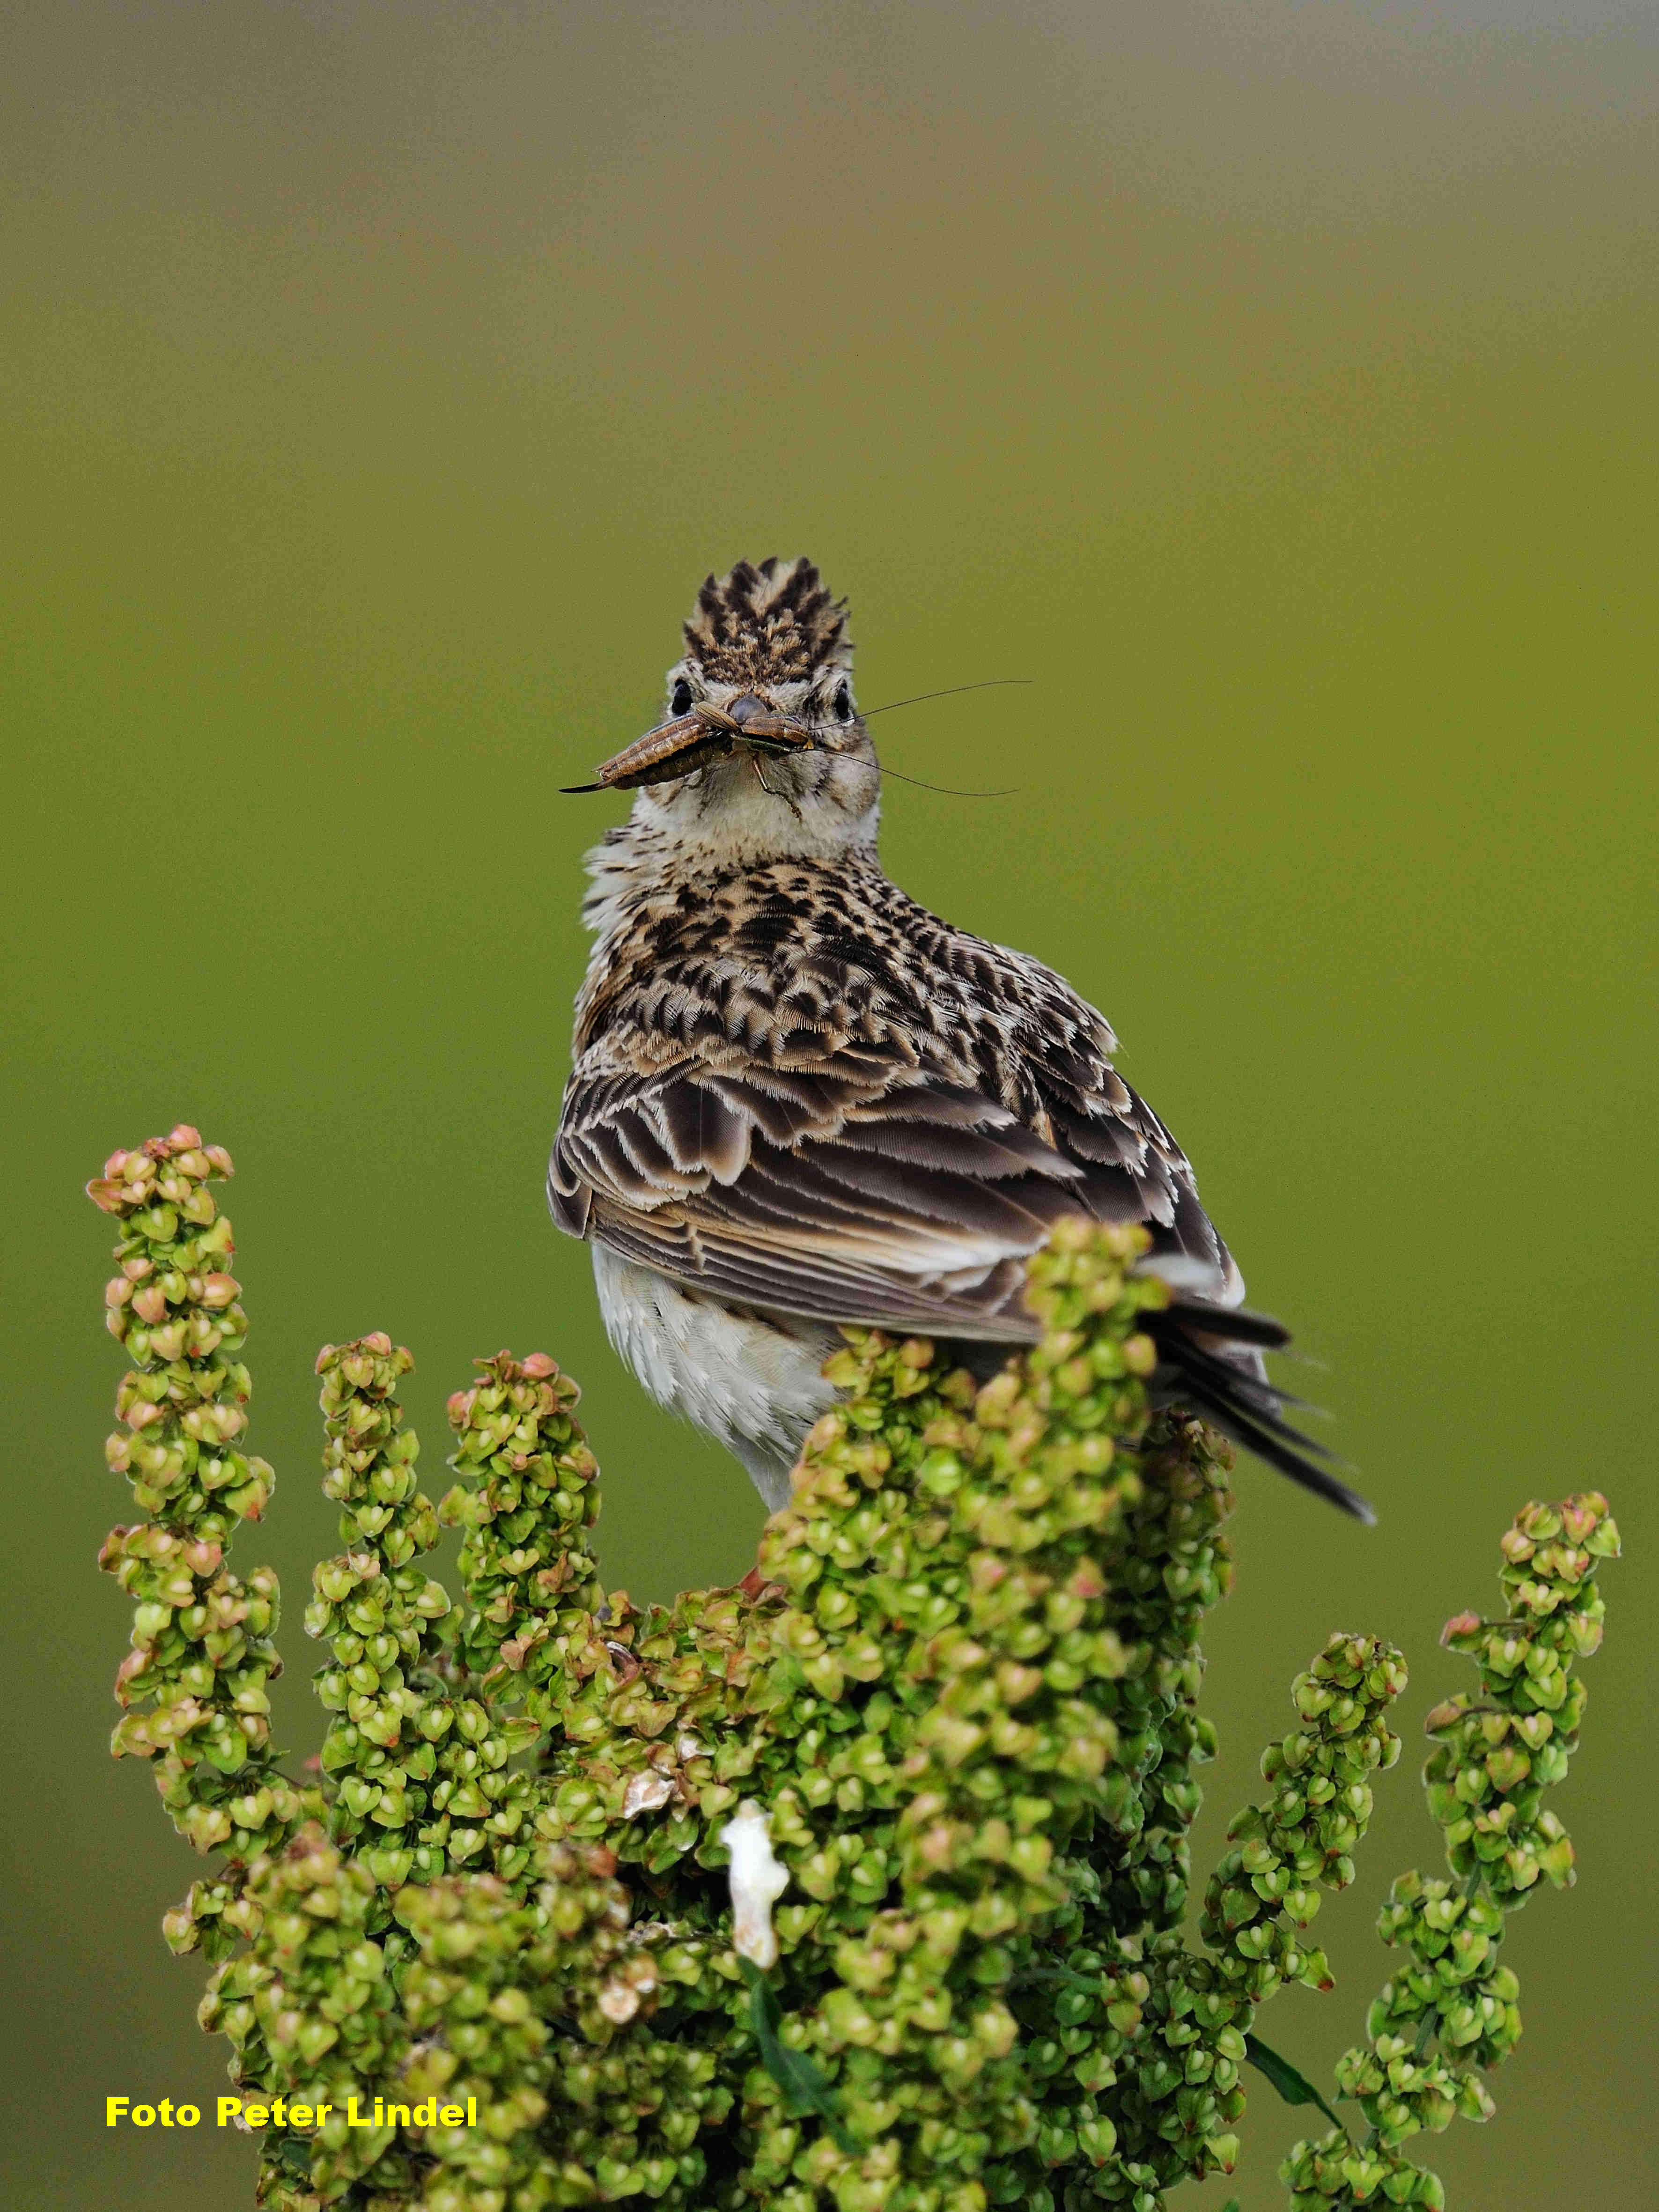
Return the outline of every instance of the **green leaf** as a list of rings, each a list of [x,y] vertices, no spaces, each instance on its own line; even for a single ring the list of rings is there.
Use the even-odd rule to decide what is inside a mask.
[[[310,2138],[293,2132],[276,2133],[274,2130],[264,2140],[264,2154],[266,2163],[276,2167],[291,2186],[298,2189],[309,2185],[312,2168],[312,2142]]]
[[[1254,2034],[1246,2036],[1246,2054],[1248,2061],[1266,2076],[1283,2100],[1291,2106],[1315,2105],[1339,2130],[1344,2125],[1317,2089],[1296,2068]]]
[[[750,1993],[750,2022],[766,2070],[784,2091],[792,2115],[817,2112],[837,2148],[848,2156],[858,2156],[863,2148],[841,2119],[829,2082],[820,2069],[806,2055],[783,2044],[780,2034],[783,2016],[775,1990],[755,1962],[740,1955],[738,1962]]]

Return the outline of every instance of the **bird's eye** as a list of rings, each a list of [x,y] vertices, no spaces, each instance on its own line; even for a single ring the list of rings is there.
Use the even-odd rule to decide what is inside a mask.
[[[837,720],[845,724],[852,719],[854,711],[849,686],[844,680],[837,688],[832,702],[832,710]]]
[[[672,715],[676,718],[683,717],[690,712],[693,701],[692,690],[688,681],[682,678],[675,683],[671,695],[670,708]]]

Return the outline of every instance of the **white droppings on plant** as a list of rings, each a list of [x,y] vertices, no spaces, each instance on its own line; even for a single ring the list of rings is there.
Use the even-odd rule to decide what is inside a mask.
[[[780,1952],[771,1918],[772,1906],[788,1885],[788,1873],[773,1853],[766,1812],[755,1800],[744,1800],[733,1818],[720,1830],[720,1839],[731,1852],[730,1887],[734,1917],[733,1948],[766,1972],[776,1964]]]

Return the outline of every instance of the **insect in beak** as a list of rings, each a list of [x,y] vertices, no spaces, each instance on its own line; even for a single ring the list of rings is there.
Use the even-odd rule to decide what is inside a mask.
[[[812,748],[815,739],[808,726],[778,713],[753,694],[744,693],[725,709],[703,701],[687,714],[661,723],[598,769],[594,783],[562,788],[566,793],[632,788],[684,777],[729,756],[738,745],[756,753],[774,755]]]

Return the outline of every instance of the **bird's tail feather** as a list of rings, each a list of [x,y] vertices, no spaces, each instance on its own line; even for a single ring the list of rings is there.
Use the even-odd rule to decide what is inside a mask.
[[[1291,1335],[1282,1324],[1267,1316],[1178,1295],[1166,1308],[1144,1312],[1140,1324],[1157,1346],[1160,1358],[1153,1389],[1166,1401],[1187,1405],[1292,1480],[1369,1524],[1376,1519],[1371,1506],[1322,1462],[1341,1464],[1328,1449],[1283,1419],[1282,1407],[1304,1402],[1273,1388],[1267,1381],[1261,1353],[1288,1345]]]

